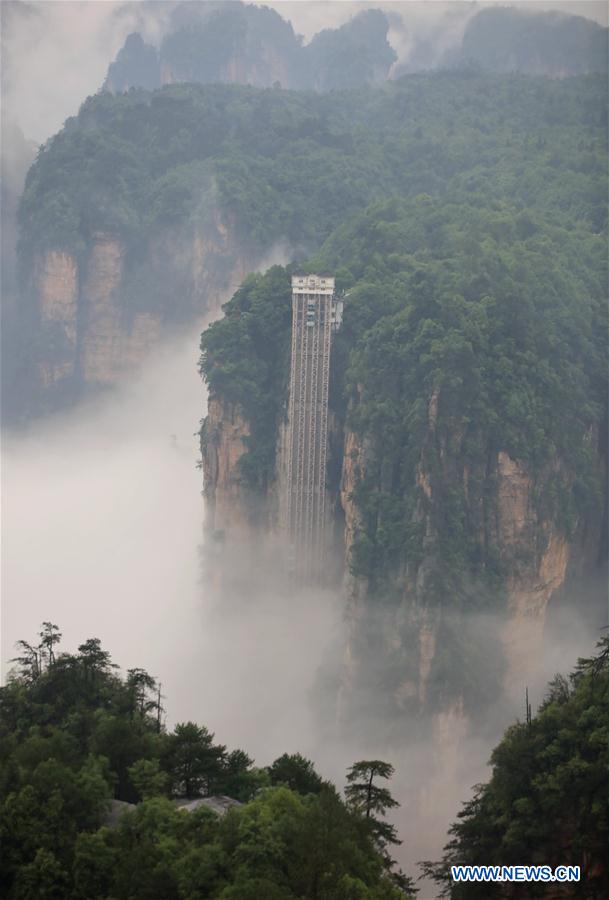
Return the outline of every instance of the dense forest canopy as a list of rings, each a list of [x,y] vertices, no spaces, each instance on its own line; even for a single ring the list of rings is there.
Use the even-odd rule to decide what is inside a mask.
[[[340,223],[373,202],[394,196],[443,195],[486,203],[508,199],[520,206],[551,212],[558,222],[586,222],[595,233],[605,225],[604,156],[606,149],[605,79],[592,76],[556,82],[519,76],[487,76],[466,71],[407,77],[379,88],[320,95],[225,85],[173,85],[152,93],[137,89],[118,97],[102,94],[88,99],[78,114],[42,149],[28,176],[20,214],[22,256],[45,246],[80,252],[94,232],[111,232],[134,244],[166,226],[202,224],[215,205],[234,222],[245,242],[263,247],[280,240],[309,255]]]
[[[558,457],[575,479],[561,484],[561,473],[551,472],[553,511],[568,531],[579,512],[602,502],[601,485],[589,439],[590,428],[602,428],[606,368],[605,329],[606,245],[584,206],[579,221],[569,221],[539,205],[526,206],[455,188],[454,192],[374,205],[334,231],[309,268],[336,272],[340,289],[348,291],[343,326],[336,349],[334,404],[341,416],[357,396],[349,424],[382,447],[382,464],[395,473],[401,494],[411,486],[426,432],[429,397],[441,391],[438,427],[449,432],[457,420],[465,426],[464,452],[473,464],[491,448],[502,449],[540,471]],[[252,276],[225,307],[225,318],[211,326],[203,338],[203,370],[212,391],[243,407],[255,430],[254,450],[242,461],[253,482],[264,486],[274,464],[274,439],[286,392],[290,320],[289,273],[274,268],[265,276]],[[373,566],[382,573],[400,545],[413,496],[398,501],[395,491],[366,498],[366,485],[362,483],[360,499],[374,519],[384,509],[384,532],[362,536],[355,563],[371,575]],[[457,507],[445,524],[444,558],[457,565],[467,552],[467,530]]]
[[[489,528],[498,453],[508,454],[533,481],[535,515],[571,541],[586,522],[603,520],[604,475],[598,448],[606,430],[607,318],[606,208],[602,169],[607,133],[594,78],[557,83],[522,77],[483,78],[470,72],[458,76],[414,77],[359,96],[360,110],[353,110],[353,151],[357,155],[365,134],[367,159],[377,161],[365,181],[353,183],[353,200],[392,189],[396,196],[359,208],[347,198],[351,182],[337,179],[317,201],[315,175],[311,201],[299,209],[298,228],[304,230],[310,208],[316,211],[319,248],[302,265],[309,271],[332,271],[345,298],[344,322],[334,344],[331,403],[337,421],[355,433],[367,452],[353,495],[359,517],[349,560],[352,574],[363,581],[376,605],[387,609],[400,603],[406,579],[426,557],[430,577],[417,583],[418,601],[443,612],[442,649],[431,668],[430,695],[436,702],[462,696],[472,714],[497,694],[502,676],[503,651],[490,634],[478,641],[463,633],[460,614],[482,612],[504,615],[506,578],[526,560],[514,557]],[[252,429],[240,467],[243,483],[263,498],[275,474],[278,426],[285,416],[289,353],[291,269],[274,268],[245,282],[202,338],[201,369],[212,393],[242,409]],[[402,678],[417,655],[408,621],[401,637],[409,651],[395,660],[395,678]],[[539,558],[548,544],[542,528],[517,553]],[[329,459],[330,488],[338,492],[341,461]],[[433,486],[433,504],[421,488],[421,471]],[[326,227],[336,211],[350,209],[332,229]],[[280,214],[283,192],[271,209]],[[257,189],[266,182],[259,167]],[[577,111],[571,104],[582,90]]]
[[[169,732],[163,725],[158,685],[144,670],[135,668],[122,678],[97,639],[86,640],[74,655],[58,651],[58,627],[44,622],[39,644],[20,643],[18,668],[0,694],[0,884],[3,896],[16,900],[48,900],[71,897],[75,900],[159,900],[194,900],[203,896],[225,900],[296,900],[395,900],[413,895],[411,881],[394,868],[386,846],[397,842],[396,830],[384,821],[383,812],[396,804],[385,784],[394,769],[383,760],[361,760],[347,772],[346,801],[316,773],[312,763],[298,754],[284,754],[266,769],[256,768],[244,750],[227,751],[206,728],[185,722]],[[593,658],[581,661],[570,679],[556,675],[537,716],[510,727],[492,755],[492,776],[462,808],[443,861],[423,867],[455,898],[503,896],[499,885],[452,885],[449,864],[579,864],[583,877],[573,896],[606,897],[609,781],[608,736],[609,645],[605,637]],[[204,797],[220,791],[240,800],[222,817],[202,803],[189,813],[179,808],[176,796]]]
[[[395,868],[386,848],[387,840],[397,843],[395,833],[381,820],[389,791],[379,788],[384,804],[363,805],[357,792],[345,802],[331,784],[322,780],[309,760],[298,754],[283,754],[268,768],[257,768],[244,750],[227,751],[206,728],[191,722],[178,724],[170,733],[163,724],[160,687],[148,673],[138,667],[121,676],[97,638],[85,641],[74,655],[57,650],[61,637],[56,625],[45,622],[37,643],[20,642],[16,670],[0,693],[0,893],[11,900],[108,900],[195,900],[202,897],[242,900],[314,898],[366,900],[397,900],[411,895],[409,880]],[[203,802],[187,813],[176,800],[205,797],[223,794],[237,801],[222,818]],[[384,779],[393,771],[387,767],[375,775]]]

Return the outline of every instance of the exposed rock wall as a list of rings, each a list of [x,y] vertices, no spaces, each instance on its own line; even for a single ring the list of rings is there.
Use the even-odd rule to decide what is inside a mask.
[[[250,427],[239,408],[210,396],[203,434],[203,457],[204,490],[206,501],[206,516],[209,530],[217,534],[229,533],[232,540],[246,540],[250,535],[250,521],[247,511],[247,499],[239,474],[239,461],[247,449],[246,440],[250,433]]]
[[[87,298],[82,310],[83,323],[80,349],[81,371],[85,383],[100,384],[111,384],[115,382],[127,361],[123,355],[121,319],[121,305],[119,291],[123,275],[125,250],[121,242],[110,235],[96,234],[93,239],[89,253],[83,285],[83,298]]]
[[[33,268],[33,281],[34,291],[38,301],[41,336],[50,338],[55,351],[53,356],[41,356],[37,361],[38,376],[43,389],[51,387],[63,379],[73,377],[75,372],[77,351],[77,320],[79,281],[77,264],[73,256],[64,252],[50,250],[38,257]]]
[[[552,522],[545,521],[537,514],[534,498],[535,482],[522,463],[513,459],[505,451],[497,455],[497,491],[496,514],[497,543],[508,573],[506,581],[508,618],[504,633],[507,663],[506,688],[511,693],[518,691],[541,650],[547,609],[553,595],[562,588],[565,582],[570,555],[577,551]]]
[[[240,460],[247,451],[251,428],[241,408],[220,398],[211,395],[201,433],[201,443],[205,506],[205,537],[204,552],[208,559],[204,568],[206,584],[217,591],[224,601],[234,593],[240,597],[266,593],[271,583],[278,588],[286,574],[285,559],[286,548],[277,527],[279,520],[278,497],[278,478],[270,485],[267,496],[262,498],[249,487],[240,470]]]
[[[29,282],[23,293],[27,312],[27,351],[33,376],[24,405],[34,413],[70,403],[90,390],[115,386],[136,369],[165,334],[219,314],[221,306],[258,262],[256,255],[239,244],[233,227],[217,217],[205,228],[188,231],[169,228],[151,238],[145,252],[134,257],[121,239],[110,233],[94,233],[80,256],[65,251],[49,250],[38,253],[33,260]]]
[[[538,483],[525,464],[500,450],[489,462],[482,492],[468,489],[472,474],[466,465],[459,471],[460,485],[472,507],[470,521],[481,523],[477,540],[496,549],[503,572],[503,603],[493,611],[493,627],[497,627],[504,656],[503,689],[507,698],[518,698],[529,678],[533,678],[543,651],[548,612],[568,586],[586,581],[598,563],[602,522],[595,520],[578,522],[570,536],[551,517],[539,513]],[[462,630],[470,630],[470,616],[451,610],[451,597],[437,605],[429,603],[427,583],[437,572],[435,520],[441,514],[442,479],[453,478],[455,466],[448,463],[440,440],[439,453],[445,463],[444,470],[436,464],[433,477],[422,462],[417,469],[416,479],[420,500],[414,517],[424,522],[423,558],[411,566],[407,561],[398,577],[401,599],[397,606],[375,608],[364,579],[347,576],[348,638],[343,671],[342,692],[351,693],[374,672],[374,661],[366,658],[363,636],[366,632],[376,650],[397,673],[392,686],[394,710],[424,711],[428,703],[429,679],[438,655],[442,653],[442,626],[448,615],[454,624],[462,616]],[[352,493],[369,452],[355,434],[346,431],[340,500],[345,514],[345,561],[347,569],[360,523]],[[452,718],[468,716],[462,695],[445,702]],[[437,410],[432,397],[429,421],[434,428]]]
[[[413,561],[405,557],[396,579],[397,600],[380,603],[366,578],[350,575],[350,558],[363,522],[354,496],[360,477],[373,462],[374,448],[347,427],[344,432],[341,481],[336,501],[343,513],[342,523],[347,636],[343,657],[337,709],[345,724],[354,719],[354,705],[395,720],[402,714],[423,714],[434,709],[433,728],[446,744],[446,734],[464,735],[471,710],[465,695],[448,683],[441,687],[445,664],[447,624],[458,635],[478,643],[480,652],[504,657],[498,669],[505,696],[512,701],[519,698],[542,653],[548,613],[569,583],[585,577],[597,562],[600,543],[601,521],[577,522],[570,535],[539,504],[540,475],[535,476],[522,460],[514,459],[505,451],[490,453],[478,468],[459,462],[460,437],[454,432],[450,452],[447,434],[436,434],[439,397],[431,396],[428,412],[428,434],[415,475],[417,501],[413,518],[422,532],[422,555]],[[458,488],[466,498],[468,519],[483,554],[493,550],[502,574],[488,621],[476,622],[450,595],[431,602],[432,588],[441,561],[438,548],[438,518],[442,516],[442,499],[448,484]],[[250,500],[234,476],[249,428],[232,409],[214,400],[210,405],[204,462],[208,503],[214,510],[215,527],[236,533],[241,541],[248,540]],[[491,627],[493,644],[486,641]]]

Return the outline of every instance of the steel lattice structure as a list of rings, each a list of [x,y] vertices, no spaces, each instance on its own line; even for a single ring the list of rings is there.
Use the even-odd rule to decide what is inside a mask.
[[[291,371],[288,416],[286,481],[284,509],[284,518],[293,557],[293,572],[300,582],[318,581],[321,575],[327,539],[326,479],[329,375],[332,332],[339,326],[342,313],[342,304],[334,299],[334,278],[327,276],[308,275],[292,277],[292,340]]]

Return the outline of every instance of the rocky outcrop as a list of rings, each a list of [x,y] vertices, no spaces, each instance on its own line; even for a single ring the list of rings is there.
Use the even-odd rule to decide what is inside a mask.
[[[90,249],[83,286],[83,297],[87,299],[83,306],[83,325],[80,352],[82,378],[86,383],[99,384],[111,384],[119,377],[119,373],[126,361],[123,357],[121,318],[121,305],[119,291],[123,275],[125,251],[122,242],[109,235],[96,234],[93,239]]]
[[[504,632],[507,665],[506,690],[512,694],[520,690],[541,651],[545,619],[549,601],[565,584],[570,554],[577,551],[553,523],[546,521],[538,514],[534,500],[535,482],[524,465],[504,452],[499,452],[497,459],[497,490],[496,513],[497,544],[506,568],[507,613],[508,617]]]
[[[154,88],[175,83],[232,83],[268,88],[278,84],[287,89],[313,89],[321,91],[380,83],[387,78],[396,56],[387,39],[389,21],[381,10],[364,10],[339,28],[320,31],[306,46],[289,23],[273,9],[235,2],[228,4],[189,4],[177,9],[158,48],[147,44],[137,32],[129,35],[108,71],[102,90],[119,93],[134,87]]]
[[[528,680],[533,679],[543,651],[546,625],[553,603],[558,603],[569,583],[584,583],[597,566],[602,522],[598,519],[577,522],[569,535],[552,515],[540,511],[539,495],[545,478],[502,450],[487,462],[486,473],[472,472],[466,464],[460,468],[448,459],[442,438],[436,444],[438,455],[430,470],[423,457],[415,475],[420,500],[413,518],[423,526],[423,558],[410,564],[406,556],[395,585],[402,595],[398,606],[377,605],[369,594],[365,579],[347,577],[348,633],[341,690],[344,695],[360,689],[376,668],[363,645],[373,636],[374,653],[382,655],[387,669],[395,671],[392,690],[394,711],[424,711],[430,704],[430,679],[446,651],[446,624],[458,632],[481,631],[476,639],[483,645],[489,633],[487,622],[481,627],[474,616],[451,608],[450,598],[430,603],[428,582],[438,575],[437,524],[448,479],[459,478],[453,486],[462,490],[470,507],[468,521],[479,526],[480,555],[490,549],[497,555],[502,573],[501,605],[495,596],[491,629],[501,640],[495,651],[504,656],[501,681],[506,698],[518,698]],[[370,451],[355,434],[346,431],[340,500],[345,514],[345,562],[347,570],[361,521],[352,494]],[[458,690],[451,696],[450,685],[441,706],[452,719],[466,719],[469,713],[465,697]],[[429,406],[429,429],[433,433],[437,418],[437,397],[432,397]],[[482,492],[471,481],[485,484]],[[458,434],[453,446],[460,448]],[[437,708],[437,695],[430,706]],[[554,476],[560,467],[554,463]]]
[[[532,75],[559,78],[593,72],[607,72],[608,60],[607,29],[593,21],[579,16],[561,14],[555,11],[525,11],[507,7],[503,8],[492,7],[481,10],[468,21],[458,55],[446,61],[453,62],[459,61],[477,64],[487,70],[497,72],[520,72]]]
[[[344,554],[347,559],[352,549],[354,539],[360,525],[360,519],[353,495],[361,473],[361,468],[364,463],[365,450],[361,442],[351,430],[347,429],[345,434],[342,471],[340,487],[340,503],[345,516],[344,537]]]
[[[601,521],[579,521],[568,532],[539,499],[561,468],[556,460],[550,473],[536,472],[503,450],[488,455],[483,465],[460,463],[461,439],[457,425],[450,435],[437,432],[439,396],[433,394],[428,405],[428,433],[414,477],[417,500],[412,521],[421,532],[421,553],[409,559],[407,550],[394,578],[391,602],[377,596],[367,578],[351,570],[354,547],[364,526],[355,496],[361,476],[375,466],[375,449],[347,426],[343,435],[342,474],[335,502],[341,511],[347,638],[343,656],[338,706],[343,722],[353,721],[353,703],[373,715],[382,706],[386,715],[395,717],[436,711],[433,727],[440,736],[463,734],[478,699],[468,696],[467,678],[446,680],[447,654],[462,653],[464,666],[472,653],[472,671],[487,665],[493,676],[480,672],[480,694],[484,697],[486,677],[498,679],[488,693],[503,689],[505,697],[514,702],[534,673],[542,652],[548,615],[571,581],[586,578],[597,562]],[[215,528],[234,535],[242,542],[251,540],[250,498],[239,483],[238,464],[250,429],[235,410],[214,399],[206,423],[207,442],[203,454],[209,507],[213,510]],[[444,563],[439,539],[445,494],[448,488],[461,491],[466,503],[466,519],[479,544],[479,555],[494,560],[495,579],[484,583],[479,573],[461,574],[466,590],[479,597],[469,609],[456,595],[437,592],[437,579]],[[274,528],[270,518],[266,529]]]
[[[250,522],[247,512],[248,502],[239,471],[239,461],[247,449],[246,439],[250,434],[250,427],[239,408],[210,396],[202,435],[204,490],[206,501],[206,515],[208,530],[219,539],[223,539],[228,531],[233,540],[246,540],[250,533]]]
[[[191,230],[168,228],[152,237],[144,254],[134,257],[120,238],[110,233],[94,232],[81,255],[59,250],[41,251],[34,255],[28,287],[23,293],[29,324],[25,329],[33,377],[26,403],[32,412],[48,411],[71,402],[91,390],[116,386],[139,366],[164,335],[215,316],[249,271],[256,268],[258,258],[237,242],[233,227],[215,216],[207,227]]]
[[[249,448],[251,426],[240,407],[211,395],[200,435],[205,503],[205,541],[203,550],[206,558],[204,569],[207,587],[217,592],[223,602],[232,597],[266,595],[271,583],[278,589],[287,573],[285,567],[285,547],[278,529],[278,479],[268,485],[268,496],[262,497],[249,485],[240,468],[242,458]]]
[[[33,273],[34,290],[38,300],[39,316],[41,336],[47,336],[46,349],[52,351],[37,360],[38,375],[43,389],[51,387],[64,379],[73,377],[75,373],[77,353],[78,267],[73,256],[65,252],[50,250],[41,255],[35,262]]]

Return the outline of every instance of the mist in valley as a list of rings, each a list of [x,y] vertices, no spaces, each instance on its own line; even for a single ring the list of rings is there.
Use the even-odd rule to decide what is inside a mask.
[[[402,805],[392,816],[403,842],[394,855],[411,875],[420,859],[438,858],[446,839],[446,830],[473,785],[487,777],[489,752],[511,721],[524,718],[524,695],[501,699],[481,724],[469,729],[457,711],[438,714],[423,740],[416,722],[383,723],[365,716],[342,724],[336,714],[336,692],[346,641],[344,601],[339,591],[286,592],[272,573],[261,590],[222,597],[209,574],[204,547],[202,477],[199,469],[198,424],[206,409],[206,394],[197,369],[198,328],[163,344],[129,384],[17,434],[5,430],[3,451],[2,640],[3,671],[6,676],[17,639],[33,640],[44,619],[58,624],[63,632],[62,649],[72,652],[89,637],[98,637],[122,670],[142,666],[162,683],[167,728],[189,719],[205,725],[229,748],[242,747],[263,766],[285,752],[300,752],[312,759],[319,772],[342,788],[347,767],[359,758],[388,758],[397,769],[390,788]],[[595,641],[594,628],[565,612],[529,689],[535,706],[542,699],[547,679],[558,670],[569,671],[578,655],[591,653]],[[495,632],[501,624],[486,616],[464,628]],[[433,897],[436,889],[425,883],[420,897]]]
[[[271,570],[262,588],[223,593],[217,583],[207,543],[198,429],[207,407],[207,393],[198,371],[200,333],[205,321],[161,342],[131,379],[72,408],[17,430],[5,428],[2,437],[2,477],[1,670],[5,682],[18,639],[34,640],[42,621],[57,623],[63,635],[60,649],[73,653],[87,638],[97,637],[123,673],[134,666],[144,668],[161,683],[167,729],[188,719],[207,726],[228,749],[242,748],[263,767],[283,753],[301,753],[312,760],[320,774],[343,789],[346,769],[359,758],[385,758],[396,767],[388,787],[402,806],[387,817],[397,825],[402,844],[393,854],[409,875],[418,876],[417,861],[440,857],[449,826],[474,785],[489,778],[489,754],[510,724],[525,717],[525,686],[536,711],[555,672],[571,672],[579,656],[591,656],[600,630],[608,622],[604,584],[589,584],[591,598],[566,596],[548,618],[543,654],[536,662],[536,671],[508,696],[499,693],[486,714],[471,725],[456,707],[434,715],[422,728],[420,721],[387,721],[354,704],[341,715],[341,687],[348,634],[345,589],[290,591]],[[11,120],[20,124],[18,136],[43,142],[101,85],[108,65],[130,31],[139,29],[149,41],[158,41],[167,27],[174,3],[5,4],[4,40],[7,48],[3,94]],[[293,3],[270,3],[308,39],[322,28],[339,26],[358,10],[378,5],[391,15],[390,41],[406,71],[416,49],[427,41],[432,65],[460,36],[477,3]],[[505,622],[491,614],[462,619],[463,631],[498,641]],[[601,3],[543,3],[537,8],[562,8],[603,19],[607,12]],[[280,245],[259,266],[288,262],[295,251]],[[427,900],[436,896],[435,886],[423,881],[418,897]],[[54,74],[41,94],[38,89],[52,69]]]
[[[183,4],[176,0],[137,3],[118,0],[95,0],[91,2],[5,0],[2,4],[2,77],[3,123],[16,123],[28,140],[41,144],[59,130],[67,117],[75,115],[84,98],[99,91],[109,65],[130,33],[138,31],[148,43],[158,45],[172,23],[182,15],[181,8],[196,16],[199,9],[205,14],[204,3]],[[320,30],[339,27],[364,9],[381,8],[390,18],[389,41],[398,55],[395,69],[428,68],[440,62],[444,53],[460,40],[468,20],[482,8],[503,3],[480,3],[457,0],[392,0],[373,3],[362,0],[329,1],[313,0],[280,0],[266,4],[292,23],[295,32],[302,35],[306,44]],[[592,0],[522,0],[508,5],[533,11],[550,10],[585,16],[607,26],[607,4]],[[3,156],[10,136],[5,127],[3,137]]]

